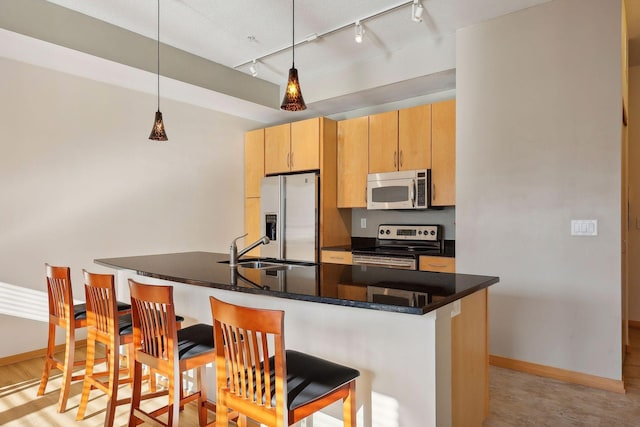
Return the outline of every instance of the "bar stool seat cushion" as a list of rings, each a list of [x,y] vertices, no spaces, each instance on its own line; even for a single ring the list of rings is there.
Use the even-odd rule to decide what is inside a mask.
[[[292,410],[318,399],[357,378],[360,374],[358,370],[310,355],[293,350],[286,350],[286,364],[288,396],[287,397],[288,409]],[[272,380],[273,388],[275,388],[275,373],[272,369]],[[273,367],[274,357],[270,357],[270,363]],[[276,403],[274,398],[272,404]]]
[[[86,302],[81,304],[77,304],[73,306],[74,312],[74,319],[79,320],[86,319],[87,316],[86,311]],[[120,311],[131,310],[131,305],[123,302],[117,301],[117,310]]]
[[[182,360],[197,356],[203,353],[214,351],[213,326],[205,324],[196,324],[177,330],[178,348],[179,360]]]

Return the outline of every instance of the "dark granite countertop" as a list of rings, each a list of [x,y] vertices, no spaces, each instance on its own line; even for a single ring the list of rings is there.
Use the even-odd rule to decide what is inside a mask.
[[[462,274],[411,271],[374,267],[331,264],[307,265],[296,265],[286,270],[262,270],[240,267],[233,269],[224,263],[230,257],[226,254],[203,252],[180,253],[96,259],[96,263],[112,268],[133,270],[141,275],[188,284],[305,301],[412,314],[424,314],[499,282],[499,277]]]

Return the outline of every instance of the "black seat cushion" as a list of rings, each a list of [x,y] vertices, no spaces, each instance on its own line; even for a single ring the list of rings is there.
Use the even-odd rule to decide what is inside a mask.
[[[87,315],[86,314],[86,303],[78,304],[73,306],[74,312],[74,319],[79,320],[86,319]],[[118,311],[122,311],[131,309],[131,305],[123,302],[117,301],[117,307]]]
[[[288,409],[292,410],[322,397],[334,390],[356,378],[360,375],[358,370],[323,359],[293,350],[286,350],[287,381],[288,397],[287,395]],[[272,384],[275,391],[275,374],[272,370]],[[273,367],[273,356],[269,361]],[[275,397],[272,403],[275,405]]]
[[[191,358],[207,352],[214,352],[213,326],[205,324],[195,324],[179,330],[177,331],[178,341],[178,351],[180,360]]]

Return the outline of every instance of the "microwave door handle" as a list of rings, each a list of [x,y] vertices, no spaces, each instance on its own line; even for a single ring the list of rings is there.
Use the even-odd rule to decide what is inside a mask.
[[[412,180],[412,184],[410,186],[410,199],[412,203],[412,206],[415,207],[415,199],[416,199],[415,195],[416,191],[416,185],[415,180]]]

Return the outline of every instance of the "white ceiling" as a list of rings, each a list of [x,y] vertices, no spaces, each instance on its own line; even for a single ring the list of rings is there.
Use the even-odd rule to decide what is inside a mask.
[[[330,114],[403,99],[422,96],[455,88],[455,30],[549,1],[545,0],[421,0],[424,7],[423,22],[417,23],[411,20],[411,0],[297,0],[295,4],[295,64],[298,69],[303,93],[310,108],[307,114]],[[291,62],[292,0],[161,0],[160,38],[163,43],[248,74],[250,62],[258,58],[258,78],[280,86],[284,85]],[[46,0],[52,3],[155,40],[157,36],[157,0]],[[354,22],[361,19],[365,30],[364,42],[358,45],[354,40]],[[626,0],[633,4],[628,9],[630,16],[637,18],[640,0]],[[638,37],[638,25],[630,25],[629,34]]]
[[[460,28],[544,2],[549,0],[422,0],[425,10],[423,22],[418,24],[410,20],[411,2],[395,0],[297,0],[295,6],[295,41],[301,42],[313,34],[322,34],[345,25],[349,28],[304,44],[296,49],[296,63],[302,81],[335,69],[342,69],[352,62],[389,54],[421,40],[438,39]],[[161,9],[160,24],[162,42],[232,68],[292,45],[292,2],[285,0],[160,0]],[[157,0],[47,0],[52,3],[71,9],[153,39],[157,38]],[[282,84],[291,65],[291,50],[287,49],[281,53],[261,60],[259,77],[277,84]],[[363,22],[366,32],[363,44],[354,43],[354,22],[402,4],[399,10]],[[248,73],[248,64],[237,68]]]

